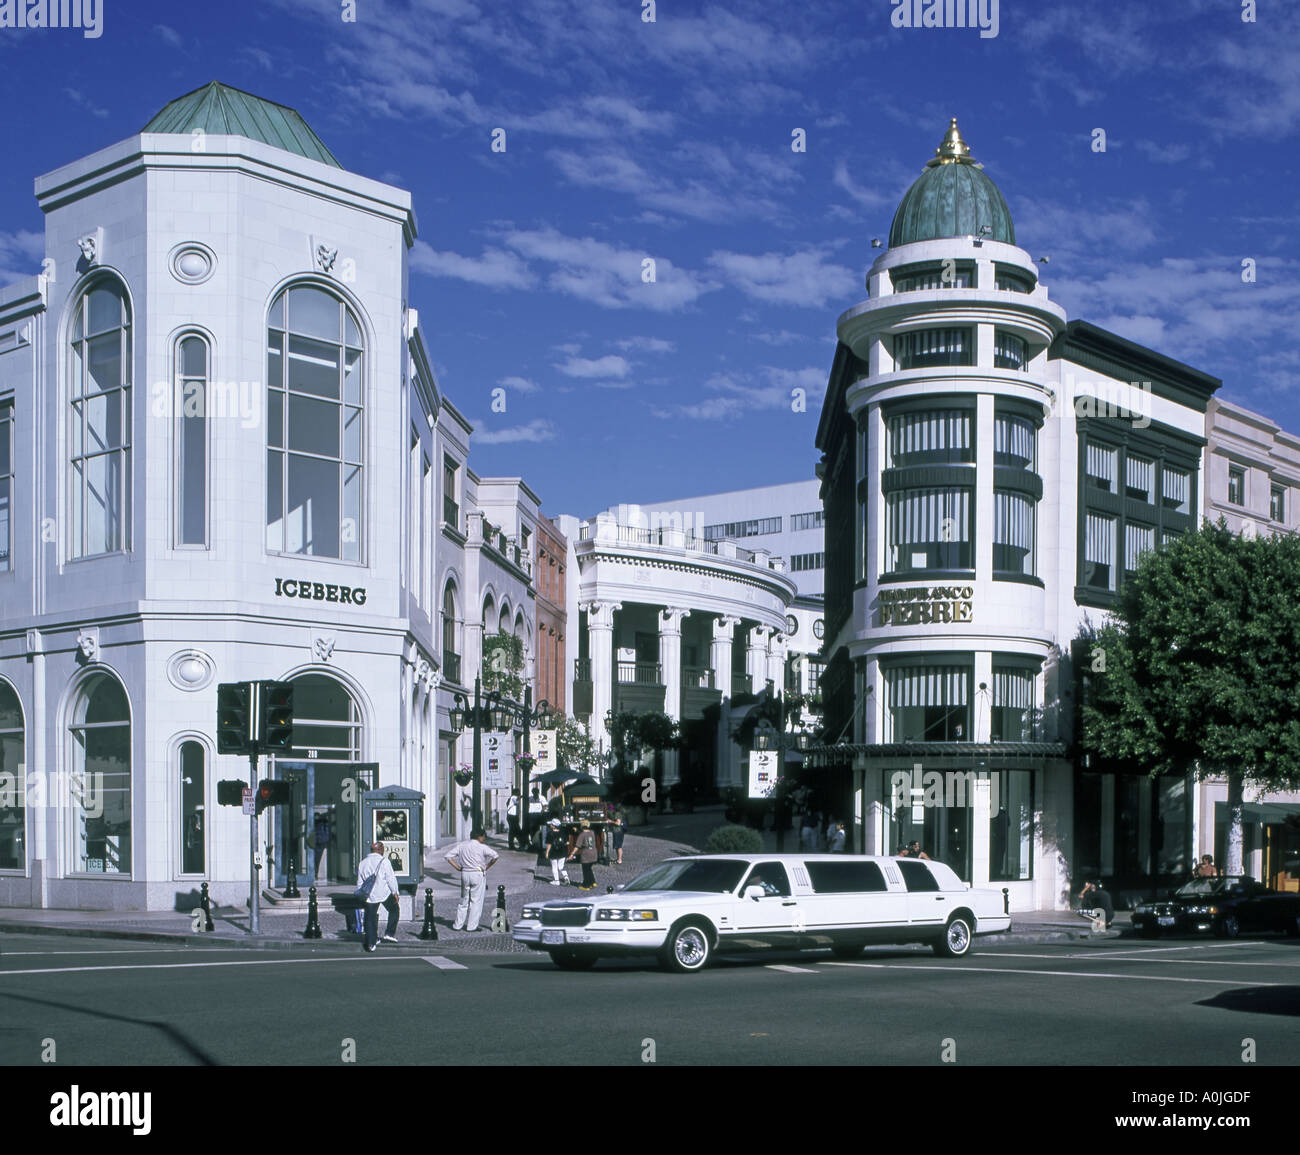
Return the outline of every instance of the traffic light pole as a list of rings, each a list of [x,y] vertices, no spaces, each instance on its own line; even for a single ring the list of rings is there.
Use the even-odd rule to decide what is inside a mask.
[[[253,785],[254,795],[254,813],[250,815],[250,934],[260,934],[259,913],[260,887],[258,857],[258,826],[259,818],[256,812],[256,794],[258,779],[258,757],[256,748],[249,753],[250,765],[250,780]]]

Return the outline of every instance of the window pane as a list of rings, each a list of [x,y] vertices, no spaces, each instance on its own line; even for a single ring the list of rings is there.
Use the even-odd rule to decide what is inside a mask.
[[[1113,492],[1115,489],[1117,450],[1105,446],[1089,443],[1086,448],[1085,472],[1089,483],[1097,488]]]
[[[288,465],[288,515],[286,521],[286,551],[312,554],[327,557],[339,557],[339,466],[334,462],[302,457],[290,454]]]
[[[114,455],[105,454],[85,459],[84,466],[86,483],[85,492],[85,529],[87,554],[107,553],[115,548],[113,530],[117,474]]]
[[[339,456],[339,405],[320,401],[298,395],[289,394],[289,424],[288,433],[290,449],[336,458]]]
[[[80,404],[86,416],[85,432],[87,440],[84,452],[92,452],[119,447],[122,443],[121,404],[122,392],[117,390],[107,394],[93,395]]]
[[[123,302],[115,287],[104,285],[92,289],[88,294],[86,311],[87,325],[87,335],[101,333],[122,327]]]
[[[186,742],[180,747],[179,760],[181,810],[181,871],[186,874],[203,874],[205,867],[205,779],[204,748],[197,742]]]
[[[360,405],[362,401],[362,387],[361,354],[359,350],[347,349],[345,357],[344,384],[344,400],[351,404]]]
[[[292,389],[334,399],[339,397],[339,351],[337,347],[298,337],[291,336],[289,341],[288,386]]]
[[[1130,454],[1126,459],[1126,480],[1125,493],[1128,498],[1150,503],[1154,500],[1154,484],[1155,462]]]
[[[283,448],[284,402],[285,394],[281,390],[269,390],[268,399],[268,444],[278,448]]]
[[[331,295],[313,287],[298,287],[290,290],[288,306],[288,325],[291,331],[327,339],[337,343],[341,341],[341,309],[339,301]]]
[[[200,407],[198,413],[191,415],[187,412],[181,419],[181,448],[179,510],[180,514],[179,538],[181,544],[201,545],[206,543],[206,487],[207,465],[206,457],[207,439],[206,420]]]
[[[362,443],[362,417],[361,410],[348,407],[345,412],[344,443],[344,459],[351,462],[357,462],[361,461]]]
[[[268,358],[267,365],[268,385],[272,387],[283,387],[284,383],[283,370],[283,336],[271,333],[268,344]]]
[[[343,559],[355,561],[360,560],[360,537],[362,492],[361,487],[362,475],[360,467],[352,467],[344,466],[344,494]]]
[[[888,467],[928,463],[959,463],[973,461],[970,412],[966,410],[940,410],[932,412],[908,413],[889,418],[887,425],[887,445]]]
[[[274,301],[269,314],[269,325],[279,329],[284,329],[284,312],[285,294],[281,293]]]
[[[989,881],[1018,881],[1032,879],[1033,815],[1033,775],[1030,770],[993,771],[990,782]]]
[[[887,568],[891,571],[932,568],[951,569],[967,569],[972,567],[970,490],[951,490],[927,489],[905,491],[886,495],[886,522]]]
[[[1138,567],[1138,563],[1142,554],[1154,548],[1154,528],[1135,524],[1128,524],[1125,528],[1126,550],[1125,569],[1134,572]]]
[[[1115,590],[1116,521],[1112,518],[1087,513],[1085,525],[1085,547],[1082,585],[1109,590]]]
[[[266,544],[267,548],[278,552],[284,550],[283,527],[283,453],[268,450],[267,457],[267,479]]]
[[[1035,571],[1034,558],[1034,537],[1035,503],[1024,495],[1002,491],[994,491],[994,570],[998,571],[1032,575]]]
[[[86,391],[117,389],[122,384],[121,367],[121,342],[120,333],[116,332],[110,334],[94,338],[86,342],[88,371],[88,378],[86,382]]]
[[[1163,470],[1162,489],[1164,507],[1186,514],[1189,510],[1190,479],[1188,474],[1180,470],[1167,468]]]
[[[996,415],[994,429],[994,465],[1031,469],[1035,466],[1035,451],[1036,429],[1032,422],[1022,418],[1006,415]]]
[[[349,346],[360,347],[362,343],[359,330],[355,320],[350,310],[345,310],[345,341]]]
[[[188,377],[207,377],[207,367],[206,343],[197,337],[190,337],[183,340],[181,344],[181,375]]]

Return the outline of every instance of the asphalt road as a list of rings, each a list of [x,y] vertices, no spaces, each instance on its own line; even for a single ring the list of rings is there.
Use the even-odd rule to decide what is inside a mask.
[[[602,962],[589,973],[560,972],[543,955],[427,954],[346,955],[301,949],[257,953],[215,946],[173,948],[6,934],[0,937],[0,1064],[37,1065],[52,1038],[60,1065],[332,1065],[354,1056],[356,1063],[451,1064],[473,1054],[479,1063],[517,1065],[573,1064],[680,1065],[934,1064],[1238,1066],[1246,1039],[1252,1040],[1258,1066],[1300,1065],[1300,944],[1293,939],[1078,944],[978,949],[963,960],[940,960],[924,948],[879,948],[848,964],[821,953],[733,956],[694,976],[661,973],[652,961]]]

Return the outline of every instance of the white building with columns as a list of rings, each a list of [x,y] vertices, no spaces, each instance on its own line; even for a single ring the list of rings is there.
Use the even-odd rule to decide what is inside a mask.
[[[681,722],[689,749],[663,755],[663,783],[668,787],[682,779],[700,786],[740,785],[742,770],[729,741],[719,754],[718,725],[733,700],[782,688],[787,653],[786,618],[797,589],[781,562],[763,550],[749,550],[729,540],[709,541],[678,528],[647,528],[642,517],[625,509],[623,518],[611,511],[586,522],[567,516],[555,519],[569,540],[570,646],[574,654],[572,715],[587,722],[600,749],[607,750],[611,741],[605,718],[612,711],[661,711]]]

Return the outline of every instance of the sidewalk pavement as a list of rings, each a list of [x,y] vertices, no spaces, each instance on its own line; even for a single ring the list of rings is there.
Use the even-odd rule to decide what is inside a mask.
[[[260,934],[250,935],[247,906],[213,908],[214,931],[203,932],[194,913],[0,908],[0,933],[48,934],[227,948],[279,950],[306,946],[334,950],[359,948],[361,936],[348,930],[351,886],[318,888],[318,914],[322,937],[317,941],[304,939],[307,916],[305,902],[289,911],[262,901],[259,911]],[[450,846],[427,852],[425,877],[415,895],[411,919],[400,924],[397,944],[383,943],[381,948],[406,953],[529,953],[528,948],[490,929],[499,886],[505,886],[507,924],[514,926],[525,903],[580,896],[576,889],[550,886],[550,865],[539,865],[534,853],[508,850],[505,837],[492,835],[488,840],[501,858],[488,872],[482,924],[476,933],[451,929],[459,896],[459,874],[444,861]],[[677,853],[691,853],[722,817],[705,811],[686,815],[654,815],[648,825],[626,835],[623,865],[596,866],[598,893],[630,880],[654,863]],[[1068,911],[1013,913],[1010,932],[980,938],[976,944],[1033,944],[1072,941],[1110,940],[1136,933],[1126,922],[1098,935],[1087,921]],[[437,941],[420,939],[426,888],[434,895]],[[581,867],[569,862],[568,875],[575,883],[581,880]],[[387,914],[380,908],[381,934]]]

